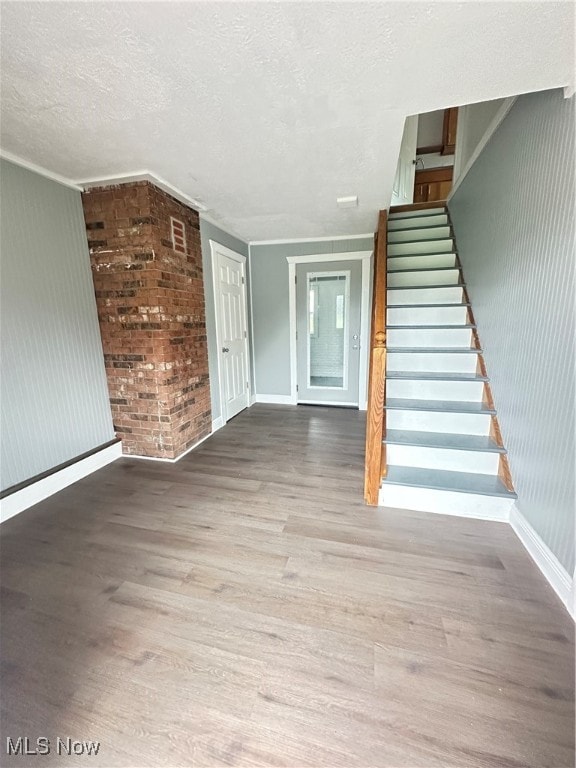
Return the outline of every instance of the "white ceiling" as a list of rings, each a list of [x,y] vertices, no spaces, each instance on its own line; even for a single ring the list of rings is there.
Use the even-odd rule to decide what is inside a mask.
[[[2,2],[1,148],[74,181],[116,177],[150,170],[187,195],[204,202],[212,219],[249,240],[363,233],[374,231],[377,209],[388,205],[405,115],[575,83],[573,3],[535,2],[403,2],[130,2]],[[359,195],[358,209],[339,210],[336,196]]]

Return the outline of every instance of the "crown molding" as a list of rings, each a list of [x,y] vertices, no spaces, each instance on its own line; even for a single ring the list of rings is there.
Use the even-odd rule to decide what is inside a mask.
[[[105,186],[141,181],[148,181],[180,201],[201,213],[208,209],[204,204],[188,195],[161,177],[149,170],[142,170],[131,173],[111,176],[94,177],[77,181],[75,183],[80,186],[84,191],[94,187]]]
[[[0,157],[10,162],[51,180],[71,188],[77,191],[83,191],[81,186],[72,180],[41,166],[24,159],[13,153],[0,148]]]
[[[272,245],[303,243],[322,242],[350,240],[365,239],[367,238],[374,239],[374,233],[333,236],[311,237],[304,237],[288,239],[264,240],[252,241],[248,242],[250,246]]]

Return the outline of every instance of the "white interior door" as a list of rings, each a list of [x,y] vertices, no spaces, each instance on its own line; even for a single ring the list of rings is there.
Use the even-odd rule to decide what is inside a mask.
[[[413,203],[415,175],[415,165],[417,144],[418,122],[418,115],[406,117],[400,152],[393,189],[391,205],[404,205]]]
[[[219,348],[220,391],[221,395],[223,417],[227,421],[249,405],[249,386],[245,270],[245,258],[217,244],[212,243],[213,263],[215,278],[215,305],[217,316],[217,333]]]

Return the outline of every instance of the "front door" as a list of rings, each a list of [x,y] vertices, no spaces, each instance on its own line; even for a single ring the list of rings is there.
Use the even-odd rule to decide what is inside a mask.
[[[249,405],[248,356],[245,289],[245,258],[215,244],[213,248],[215,276],[215,298],[218,315],[218,332],[220,367],[220,389],[222,401],[222,413],[227,421]]]
[[[324,263],[305,263],[296,265],[297,366],[298,402],[358,406],[359,386],[361,299],[361,260]]]

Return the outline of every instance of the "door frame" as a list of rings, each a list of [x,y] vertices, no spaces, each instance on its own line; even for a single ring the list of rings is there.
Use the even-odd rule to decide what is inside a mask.
[[[220,297],[218,267],[218,254],[221,254],[240,264],[242,269],[242,281],[243,305],[246,334],[244,344],[246,358],[247,392],[247,408],[252,404],[252,394],[250,364],[251,364],[248,328],[248,307],[246,283],[246,257],[230,249],[214,240],[209,240],[211,254],[212,280],[217,351],[216,362],[222,426],[227,423],[228,419],[225,410],[226,397],[220,357],[222,345],[222,336],[220,312]]]
[[[296,332],[297,328],[296,297],[296,265],[310,263],[325,263],[361,260],[361,291],[360,348],[358,400],[359,410],[367,410],[367,392],[369,329],[370,297],[370,278],[371,262],[373,251],[362,251],[286,257],[289,270],[289,315],[290,337],[290,396],[292,404],[296,405],[298,401],[297,382],[297,343]],[[327,401],[324,403],[319,401],[318,405],[335,405]]]

